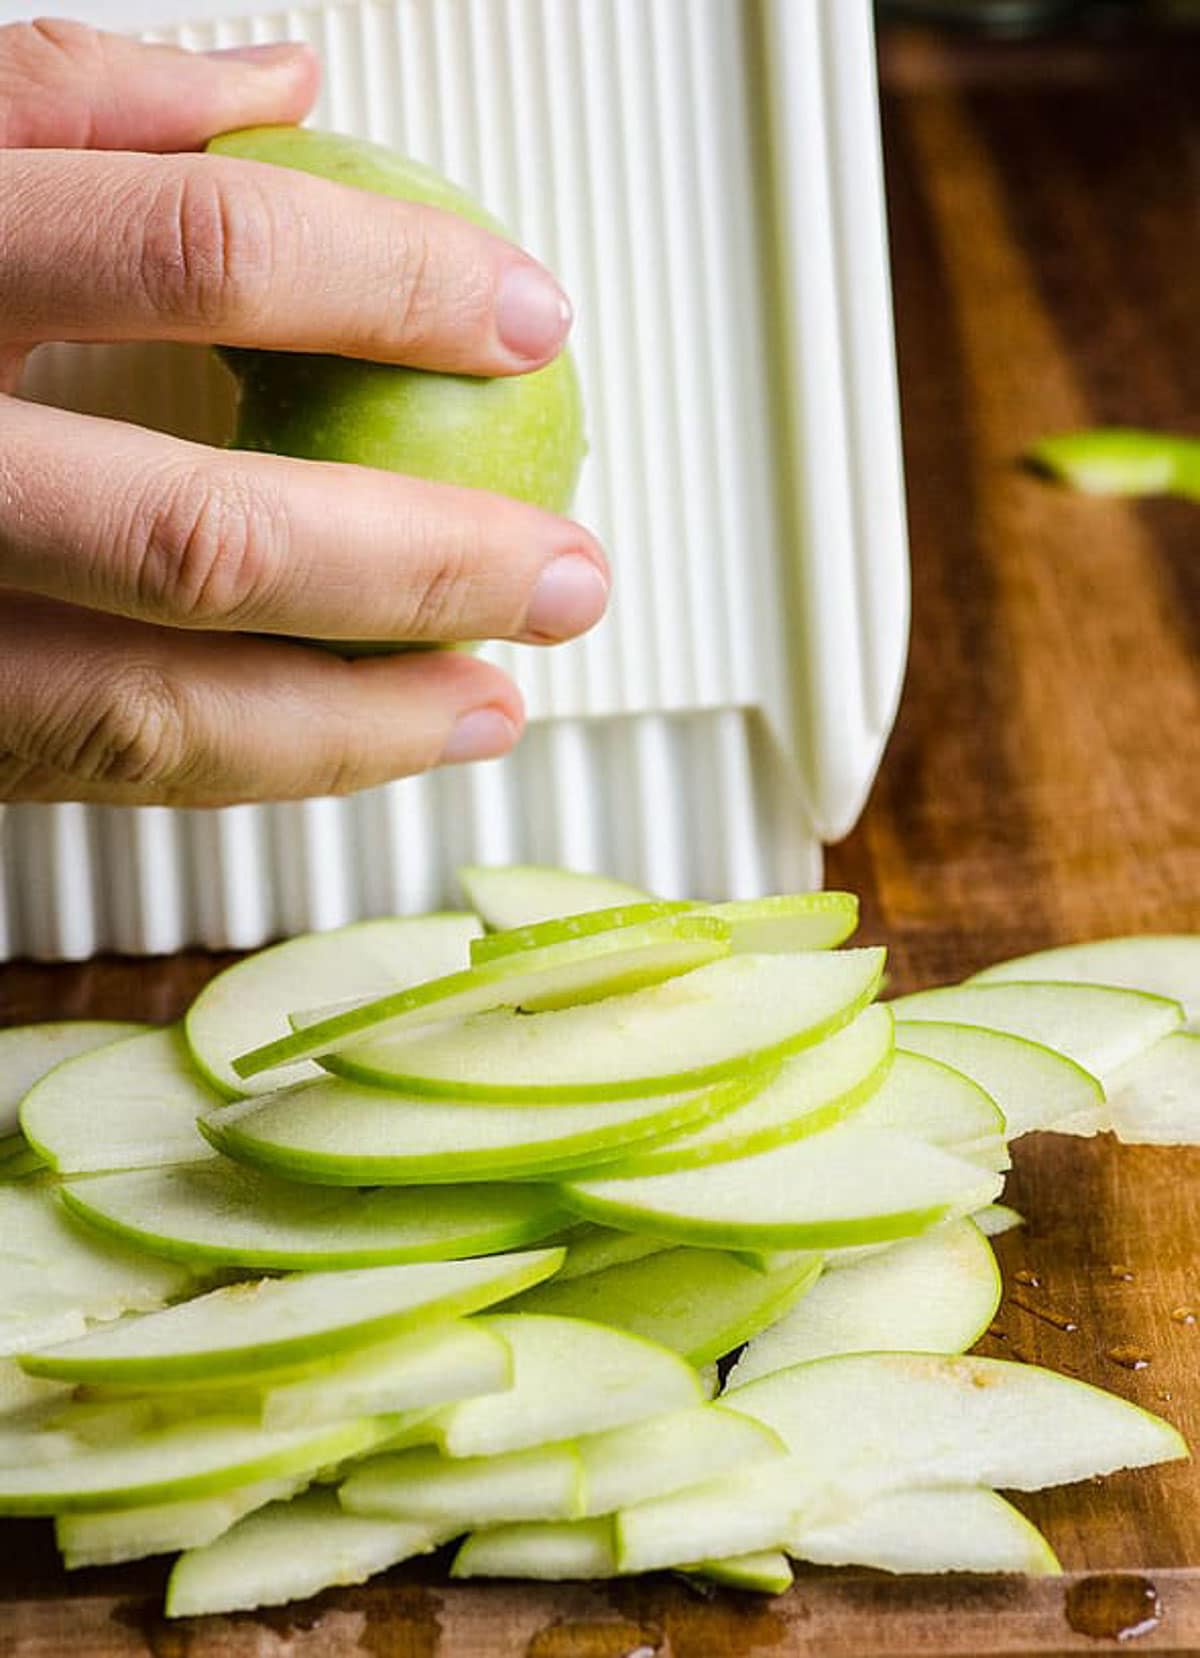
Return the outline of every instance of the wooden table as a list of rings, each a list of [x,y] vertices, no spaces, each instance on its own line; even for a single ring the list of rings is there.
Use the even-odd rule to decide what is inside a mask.
[[[1055,941],[1119,931],[1196,929],[1200,914],[1200,508],[1168,502],[1131,506],[1071,497],[1028,476],[1016,461],[1027,441],[1048,430],[1097,421],[1200,428],[1200,44],[1126,49],[953,47],[921,33],[891,33],[884,48],[885,120],[914,567],[914,646],[903,710],[883,773],[860,829],[829,857],[829,879],[863,894],[866,936],[887,941],[897,990],[950,978],[994,958]],[[1200,1482],[1194,1467],[1176,1465],[1026,1500],[1072,1574],[1062,1581],[894,1580],[866,1573],[811,1573],[782,1601],[764,1603],[657,1579],[599,1587],[449,1586],[426,1567],[276,1615],[167,1627],[157,1615],[164,1572],[156,1566],[62,1578],[42,1527],[7,1527],[0,1573],[0,1655],[188,1658],[366,1653],[393,1658],[740,1658],[751,1655],[990,1654],[1200,1650]],[[1180,1310],[1200,1306],[1200,1153],[1037,1137],[1018,1146],[1010,1193],[1030,1226],[1000,1241],[1009,1293],[986,1351],[1045,1360],[1167,1413],[1200,1445],[1200,1330]],[[168,961],[0,969],[3,1021],[68,1014],[172,1018],[221,962],[196,953]],[[1149,1361],[1132,1371],[1108,1355],[1128,1347]]]

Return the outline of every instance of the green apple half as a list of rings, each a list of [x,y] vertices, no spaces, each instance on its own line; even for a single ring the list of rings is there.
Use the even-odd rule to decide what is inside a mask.
[[[470,942],[480,929],[473,914],[444,913],[360,922],[325,932],[304,934],[257,952],[216,975],[200,992],[186,1014],[185,1032],[195,1065],[219,1093],[229,1098],[279,1087],[318,1074],[311,1064],[257,1078],[242,1078],[233,1070],[232,1059],[249,1046],[289,1035],[288,1014],[297,1008],[318,1006],[339,998],[366,997],[447,976],[466,965]]]

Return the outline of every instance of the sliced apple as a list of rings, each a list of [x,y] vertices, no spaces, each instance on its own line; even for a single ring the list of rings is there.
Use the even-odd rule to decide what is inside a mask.
[[[704,1577],[724,1587],[771,1595],[782,1595],[792,1586],[794,1575],[786,1555],[780,1551],[765,1550],[703,1563],[697,1566],[681,1568],[689,1574]]]
[[[835,1034],[783,1061],[776,1071],[763,1070],[761,1085],[736,1109],[719,1113],[714,1119],[654,1143],[634,1147],[603,1172],[622,1176],[701,1166],[764,1151],[814,1134],[857,1112],[883,1085],[892,1061],[892,1022],[886,1008],[872,1006]]]
[[[895,1573],[1018,1573],[1036,1576],[1060,1575],[1062,1568],[1045,1538],[1018,1510],[989,1489],[965,1488],[898,1491],[879,1497],[840,1520],[802,1530],[788,1540],[787,1551],[796,1558],[827,1565],[863,1565]]]
[[[889,1132],[860,1128],[851,1120],[800,1142],[732,1161],[694,1169],[620,1179],[599,1177],[565,1183],[558,1189],[567,1206],[606,1224],[678,1238],[682,1242],[738,1249],[773,1248],[819,1249],[892,1240],[916,1234],[940,1222],[973,1211],[997,1196],[1002,1182],[994,1174],[925,1142]]]
[[[506,866],[463,866],[456,873],[470,904],[491,931],[506,930],[590,911],[654,900],[652,895],[633,885],[607,877],[549,866],[510,865]]]
[[[242,1050],[271,1038],[286,1038],[289,1033],[288,1014],[298,1008],[316,1006],[340,998],[368,997],[450,975],[467,964],[470,941],[480,930],[475,915],[447,913],[356,923],[321,933],[305,934],[253,954],[214,977],[195,999],[185,1018],[186,1037],[196,1066],[221,1095],[231,1098],[295,1082],[316,1072],[309,1063],[289,1074],[278,1070],[260,1081],[238,1075],[231,1062]]]
[[[393,1266],[334,1273],[313,1273],[234,1284],[161,1311],[95,1330],[76,1341],[24,1354],[21,1362],[28,1373],[91,1384],[130,1383],[156,1388],[218,1377],[236,1380],[288,1366],[321,1368],[333,1354],[379,1342],[432,1320],[459,1316],[512,1295],[550,1275],[562,1261],[562,1250],[541,1250],[485,1259]]]
[[[55,1540],[67,1570],[113,1564],[199,1547],[215,1540],[246,1515],[270,1503],[291,1497],[310,1477],[306,1474],[263,1481],[212,1496],[113,1510],[60,1514],[55,1521]]]
[[[1140,991],[1085,984],[1005,980],[944,987],[908,995],[889,1004],[897,1020],[951,1022],[1000,1031],[1037,1042],[1061,1052],[1104,1082],[1118,1067],[1182,1025],[1183,1013],[1177,1002]]]
[[[891,1350],[958,1353],[972,1346],[992,1321],[1002,1293],[1001,1277],[991,1248],[977,1226],[964,1218],[822,1276],[799,1304],[750,1341],[725,1381],[728,1394],[757,1378],[799,1363],[845,1353]]]
[[[1025,1491],[1188,1455],[1178,1432],[1155,1416],[1087,1384],[1028,1365],[972,1357],[879,1353],[837,1357],[795,1366],[747,1384],[727,1400],[728,1408],[743,1410],[777,1431],[792,1455],[625,1510],[618,1518],[619,1559],[623,1570],[645,1570],[761,1548],[775,1548],[890,1491],[915,1486],[994,1486]]]
[[[694,1484],[697,1467],[703,1467],[708,1478],[756,1463],[784,1457],[787,1449],[777,1434],[733,1410],[724,1409],[720,1404],[704,1403],[582,1438],[576,1442],[582,1473],[580,1516],[606,1515],[654,1496],[667,1494]],[[758,1432],[745,1432],[751,1424]]]
[[[4,1142],[6,1150],[0,1162],[0,1183],[23,1180],[45,1168],[44,1160],[22,1134],[11,1136]]]
[[[560,1522],[531,1522],[503,1525],[475,1532],[464,1540],[451,1564],[450,1576],[457,1579],[480,1577],[562,1581],[612,1578],[618,1574],[613,1523],[610,1517]]]
[[[365,1042],[329,1061],[330,1068],[372,1083],[436,1095],[546,1104],[626,1098],[697,1087],[745,1071],[747,1064],[778,1058],[816,1042],[851,1021],[873,997],[883,969],[884,952],[870,949],[788,955],[730,956],[656,986],[588,1005],[531,1017],[508,1010],[492,1011],[407,1040]],[[696,924],[685,917],[674,925]]]
[[[897,1054],[887,1075],[853,1118],[856,1125],[865,1129],[881,1129],[923,1140],[993,1170],[1004,1170],[1010,1166],[1003,1115],[993,1100],[979,1085],[960,1072],[937,1061],[903,1052]]]
[[[1187,1032],[1168,1036],[1115,1071],[1108,1080],[1110,1122],[1118,1138],[1128,1143],[1200,1144],[1200,1035]]]
[[[500,1183],[359,1191],[296,1184],[216,1158],[208,1163],[96,1176],[64,1186],[61,1199],[70,1210],[101,1231],[160,1255],[190,1263],[284,1270],[365,1267],[496,1254],[542,1240],[562,1226],[565,1214],[551,1187]]]
[[[495,1314],[485,1320],[508,1344],[513,1360],[513,1385],[508,1391],[450,1405],[437,1413],[431,1438],[451,1457],[490,1456],[600,1431],[702,1401],[697,1373],[673,1352],[628,1333],[578,1319],[524,1314]]]
[[[699,906],[687,901],[654,900],[623,904],[608,908],[587,910],[581,913],[480,935],[470,942],[470,958],[472,965],[479,965],[513,953],[537,949],[602,932],[623,928],[666,917],[698,911]]]
[[[203,1119],[202,1132],[227,1156],[288,1178],[325,1185],[378,1185],[536,1178],[621,1158],[630,1146],[690,1128],[725,1114],[755,1092],[759,1081],[753,1076],[732,1078],[687,1092],[536,1109],[411,1096],[330,1077],[222,1108]]]
[[[39,1079],[63,1062],[92,1049],[144,1032],[151,1027],[144,1024],[116,1021],[68,1020],[7,1027],[0,1031],[0,1138],[7,1139],[17,1134],[19,1123],[19,1107],[24,1096]]]
[[[1122,936],[1051,948],[996,964],[973,976],[972,983],[1012,980],[1045,980],[1087,983],[1142,991],[1180,1002],[1191,1022],[1200,1021],[1200,935],[1193,934]]]
[[[557,1276],[566,1281],[579,1278],[617,1266],[636,1261],[675,1247],[670,1241],[612,1229],[582,1221],[565,1236],[566,1259]]]
[[[676,1351],[698,1368],[728,1353],[785,1314],[815,1284],[821,1264],[819,1255],[802,1255],[774,1273],[761,1273],[725,1251],[675,1248],[568,1280],[558,1278],[523,1294],[511,1305],[514,1311],[576,1317],[627,1330]]]
[[[495,1455],[453,1458],[425,1446],[375,1457],[352,1469],[339,1490],[339,1500],[346,1511],[364,1515],[416,1519],[439,1526],[446,1535],[509,1521],[568,1519],[584,1514],[583,1472],[577,1448],[570,1443],[542,1445]]]
[[[29,1090],[21,1109],[22,1127],[29,1141],[52,1168],[63,1175],[148,1168],[211,1159],[214,1153],[196,1129],[196,1118],[220,1103],[220,1097],[195,1071],[180,1027],[152,1030],[90,1051],[62,1063]]]
[[[314,1491],[248,1515],[215,1541],[181,1556],[172,1570],[166,1593],[166,1615],[170,1618],[239,1611],[304,1599],[330,1586],[357,1584],[403,1560],[432,1551],[442,1539],[419,1522],[373,1520],[343,1512],[332,1492]]]
[[[895,1040],[900,1051],[920,1055],[956,1069],[983,1088],[1003,1112],[1006,1136],[1010,1141],[1032,1131],[1051,1128],[1084,1134],[1096,1133],[1107,1126],[1108,1115],[1104,1088],[1094,1075],[1061,1052],[1025,1037],[965,1024],[922,1020],[898,1019]]]
[[[1025,1219],[1018,1211],[1009,1206],[997,1203],[986,1206],[974,1214],[971,1218],[985,1237],[991,1238],[1025,1225]]]

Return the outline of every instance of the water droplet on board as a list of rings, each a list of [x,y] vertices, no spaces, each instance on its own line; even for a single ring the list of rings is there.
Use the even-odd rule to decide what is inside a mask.
[[[1028,1268],[1020,1268],[1014,1274],[1015,1281],[1027,1287],[1040,1289],[1042,1281],[1038,1274]]]
[[[1109,1264],[1109,1274],[1111,1279],[1120,1282],[1133,1282],[1135,1277],[1133,1270],[1127,1266],[1120,1264]]]
[[[1124,1368],[1135,1371],[1147,1368],[1151,1362],[1151,1357],[1133,1344],[1121,1344],[1108,1349],[1106,1355],[1110,1360]]]
[[[1173,1309],[1170,1314],[1172,1321],[1185,1326],[1195,1326],[1200,1320],[1200,1315],[1195,1308],[1188,1306],[1180,1306]]]
[[[1144,1577],[1127,1574],[1106,1574],[1086,1577],[1071,1585],[1065,1597],[1065,1616],[1070,1627],[1078,1633],[1098,1639],[1132,1640],[1153,1631],[1161,1621],[1162,1607],[1155,1585]]]
[[[1049,1307],[1037,1306],[1020,1297],[1014,1295],[1009,1297],[1010,1302],[1031,1316],[1065,1333],[1075,1333],[1079,1327],[1077,1321],[1070,1315]]]
[[[998,1341],[1007,1341],[1008,1337],[1005,1331],[994,1325],[989,1326],[988,1333],[992,1338]]]

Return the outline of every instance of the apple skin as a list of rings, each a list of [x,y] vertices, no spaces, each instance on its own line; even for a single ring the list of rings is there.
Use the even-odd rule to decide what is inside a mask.
[[[568,509],[586,450],[582,399],[574,362],[566,350],[544,368],[525,375],[490,379],[438,373],[331,356],[227,349],[221,354],[241,383],[235,446],[313,459],[352,462],[441,482],[496,491],[557,513]],[[380,146],[346,136],[296,127],[248,128],[212,139],[209,151],[299,170],[362,189],[451,211],[502,235],[504,229],[466,193],[434,171]]]

